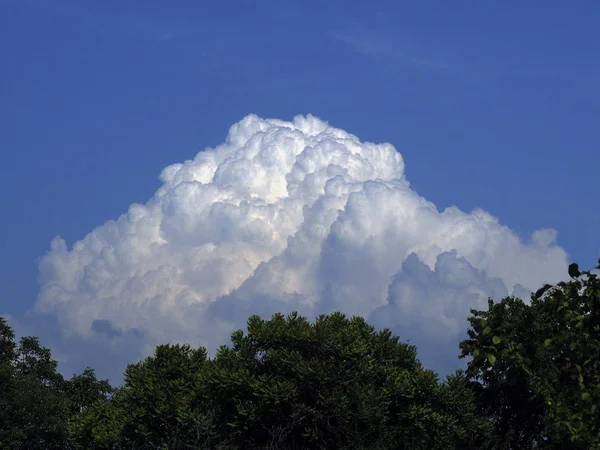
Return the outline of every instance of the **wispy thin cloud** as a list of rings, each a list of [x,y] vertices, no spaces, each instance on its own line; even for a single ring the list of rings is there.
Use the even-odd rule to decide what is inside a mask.
[[[416,39],[406,36],[399,36],[379,30],[359,28],[355,28],[351,30],[339,31],[330,31],[329,35],[333,39],[352,48],[357,52],[367,57],[376,59],[382,61],[389,60],[407,67],[416,68],[438,70],[444,70],[450,67],[447,61],[442,60],[440,57],[431,55]]]
[[[600,78],[598,71],[574,67],[551,65],[519,65],[517,61],[496,58],[492,55],[484,55],[480,58],[464,58],[469,52],[456,46],[452,47],[447,43],[435,42],[427,42],[427,38],[408,32],[392,30],[385,26],[367,27],[355,24],[340,30],[330,31],[329,35],[331,39],[352,49],[356,52],[381,64],[404,69],[413,69],[446,74],[470,83],[482,84],[497,83],[512,79],[543,80],[548,83],[553,83],[569,90],[580,96],[588,96],[596,99],[600,94],[598,87]]]

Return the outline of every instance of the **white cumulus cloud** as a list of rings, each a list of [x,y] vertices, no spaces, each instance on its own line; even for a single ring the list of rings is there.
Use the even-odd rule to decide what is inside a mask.
[[[485,307],[488,296],[499,298],[511,292],[522,296],[546,283],[565,278],[567,253],[557,245],[555,230],[537,230],[526,243],[494,217],[480,209],[467,213],[453,207],[442,211],[412,190],[406,178],[403,157],[392,145],[368,143],[313,116],[297,116],[292,122],[248,116],[231,128],[224,144],[199,152],[194,159],[166,167],[159,176],[163,184],[145,205],[133,204],[125,214],[96,228],[70,248],[58,237],[51,242],[51,250],[40,262],[40,293],[31,315],[54,318],[62,334],[58,352],[70,364],[124,361],[123,352],[134,362],[159,343],[180,341],[208,346],[209,351],[228,341],[230,332],[243,326],[249,314],[297,311],[310,315],[337,310],[366,317],[375,325],[393,328],[401,337],[418,343],[426,364],[445,354],[456,360],[458,341],[463,337],[469,308]]]

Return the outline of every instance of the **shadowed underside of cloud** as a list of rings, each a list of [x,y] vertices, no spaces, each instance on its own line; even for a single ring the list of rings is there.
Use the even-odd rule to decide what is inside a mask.
[[[105,354],[126,355],[132,362],[152,351],[156,343],[181,342],[204,345],[211,351],[227,341],[232,330],[243,327],[249,314],[267,315],[296,310],[310,317],[335,310],[364,316],[377,326],[389,328],[418,345],[424,363],[443,371],[439,361],[448,360],[451,368],[456,366],[457,342],[463,337],[469,308],[485,307],[487,298],[513,293],[522,296],[546,282],[555,282],[564,277],[567,263],[566,252],[555,243],[556,232],[540,229],[526,243],[482,209],[467,213],[451,207],[442,212],[411,189],[404,175],[404,159],[392,145],[367,143],[312,116],[296,117],[292,122],[265,120],[251,114],[231,128],[224,144],[204,150],[191,160],[165,168],[160,177],[163,184],[145,205],[133,204],[121,218],[101,225],[69,249],[63,239],[55,238],[40,265],[40,293],[30,317],[53,316],[61,333],[52,341],[67,371],[102,359],[108,366],[99,368],[100,373],[115,373],[124,367],[111,367]],[[90,355],[90,348],[105,355]]]

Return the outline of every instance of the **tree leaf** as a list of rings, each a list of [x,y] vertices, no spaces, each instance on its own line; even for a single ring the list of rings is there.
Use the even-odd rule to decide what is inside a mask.
[[[535,299],[538,299],[542,297],[551,287],[551,285],[547,284],[542,287],[543,288],[538,289],[534,295]]]
[[[579,277],[581,274],[580,270],[579,272],[578,264],[574,263],[573,263],[569,265],[568,269],[568,273],[570,277],[575,278]]]

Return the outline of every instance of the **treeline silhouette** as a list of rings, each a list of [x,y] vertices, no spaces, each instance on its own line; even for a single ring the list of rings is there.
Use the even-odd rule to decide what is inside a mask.
[[[124,385],[115,389],[89,369],[67,380],[60,375],[49,349],[42,347],[36,337],[26,337],[17,342],[6,320],[0,317],[0,449],[445,449],[600,449],[600,279],[592,272],[569,266],[570,281],[542,287],[527,303],[509,296],[496,303],[489,299],[487,311],[471,310],[468,334],[460,346],[460,358],[468,358],[467,369],[442,379],[419,363],[416,347],[401,342],[387,330],[377,331],[360,317],[348,318],[340,313],[320,316],[312,323],[297,314],[276,314],[266,321],[255,315],[248,319],[246,331],[233,332],[230,346],[221,346],[211,360],[204,349],[181,345],[158,345],[153,356],[126,367]]]

